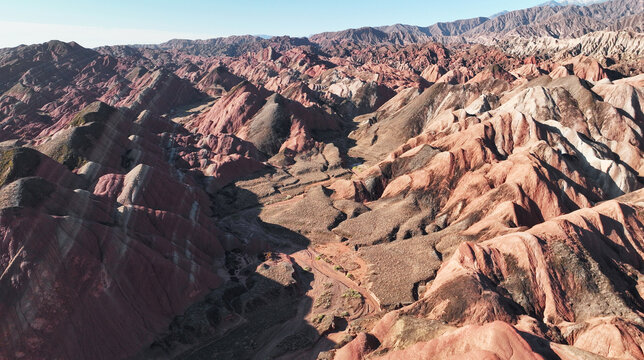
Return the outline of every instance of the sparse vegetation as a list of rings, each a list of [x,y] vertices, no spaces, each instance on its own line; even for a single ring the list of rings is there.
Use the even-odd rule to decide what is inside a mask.
[[[312,320],[313,323],[316,324],[320,324],[324,319],[326,315],[324,314],[317,314]]]
[[[323,293],[317,298],[316,299],[313,306],[316,308],[322,308],[327,309],[331,306],[332,302],[333,295],[332,292],[327,290]]]
[[[0,184],[4,184],[5,180],[13,180],[9,178],[11,173],[13,170],[14,162],[13,164],[14,151],[8,150],[3,152],[0,156],[0,171],[2,175],[0,182]]]
[[[40,162],[39,158],[34,150],[23,148],[18,148],[16,149],[8,149],[0,152],[0,185],[11,182],[19,178],[32,175],[33,171],[36,169]]]
[[[62,143],[49,154],[51,158],[62,164],[66,166],[71,170],[78,168],[85,164],[88,161],[76,151],[70,147],[69,143]]]
[[[342,297],[345,298],[351,298],[360,299],[362,298],[362,294],[357,291],[353,289],[349,289],[343,293]]]

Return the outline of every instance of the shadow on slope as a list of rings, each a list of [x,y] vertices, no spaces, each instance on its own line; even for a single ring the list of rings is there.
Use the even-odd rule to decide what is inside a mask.
[[[289,255],[307,248],[310,242],[307,238],[282,226],[262,222],[259,218],[261,207],[256,196],[247,190],[236,188],[237,199],[243,202],[240,210],[233,210],[236,204],[232,204],[217,221],[218,226],[228,234],[241,240],[245,248],[226,251],[225,262],[228,280],[222,287],[214,290],[201,301],[190,306],[183,315],[175,317],[166,333],[159,337],[136,358],[217,359],[316,358],[320,352],[332,349],[336,344],[325,337],[326,333],[346,328],[346,319],[338,316],[318,317],[314,318],[315,327],[305,320],[313,307],[313,299],[305,294],[311,289],[314,276],[310,269],[303,269]],[[218,205],[214,203],[215,213],[222,213]]]

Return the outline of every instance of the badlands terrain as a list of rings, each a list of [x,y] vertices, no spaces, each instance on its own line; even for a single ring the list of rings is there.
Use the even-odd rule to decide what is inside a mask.
[[[0,359],[644,359],[644,3],[640,0],[615,0],[584,6],[555,4],[424,27],[400,25],[317,34],[307,38],[239,36],[206,40],[172,40],[164,44],[91,48],[57,41],[0,50]]]

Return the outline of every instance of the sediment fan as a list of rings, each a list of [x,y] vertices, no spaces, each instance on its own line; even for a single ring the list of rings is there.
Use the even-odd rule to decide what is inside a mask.
[[[455,359],[644,359],[644,143],[644,40],[641,1],[615,0],[582,6],[544,6],[423,27],[406,25],[353,29],[303,38],[243,36],[205,40],[174,40],[158,45],[89,48],[57,41],[0,50],[0,359],[110,359],[165,358],[188,359]]]

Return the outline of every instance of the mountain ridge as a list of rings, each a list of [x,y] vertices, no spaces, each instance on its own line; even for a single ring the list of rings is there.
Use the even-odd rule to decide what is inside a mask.
[[[641,32],[641,18],[644,11],[644,4],[636,0],[612,0],[604,2],[592,2],[583,6],[575,4],[570,5],[538,6],[526,9],[511,11],[492,17],[480,17],[449,22],[440,22],[427,26],[397,24],[377,27],[364,26],[360,28],[314,34],[306,38],[297,38],[285,36],[267,39],[246,35],[204,40],[188,40],[174,39],[158,45],[139,45],[135,47],[153,48],[165,50],[175,49],[194,54],[202,54],[238,56],[249,49],[265,48],[270,46],[282,49],[302,45],[318,46],[323,50],[328,51],[342,42],[351,43],[355,46],[369,46],[379,44],[407,45],[427,42],[454,43],[478,43],[489,44],[503,38],[516,36],[525,37],[535,37],[546,36],[556,38],[578,37],[594,31],[630,29]]]

